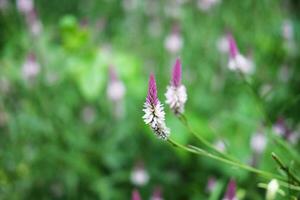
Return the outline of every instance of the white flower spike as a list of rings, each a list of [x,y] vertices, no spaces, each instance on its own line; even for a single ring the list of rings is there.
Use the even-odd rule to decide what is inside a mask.
[[[150,77],[149,83],[148,94],[146,98],[146,102],[144,104],[144,108],[143,110],[145,114],[144,114],[143,118],[145,123],[150,125],[151,128],[157,136],[159,138],[165,140],[167,140],[170,135],[170,130],[165,124],[165,112],[164,112],[162,104],[160,102],[157,97],[157,91],[155,79],[153,74],[151,74]]]
[[[181,64],[180,59],[177,59],[173,69],[171,84],[167,87],[167,91],[165,95],[166,97],[166,104],[168,104],[173,112],[177,115],[179,115],[183,113],[184,111],[184,106],[187,100],[187,95],[185,86],[181,84]]]

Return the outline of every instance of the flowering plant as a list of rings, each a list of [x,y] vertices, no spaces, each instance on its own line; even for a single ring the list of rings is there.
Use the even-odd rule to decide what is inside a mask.
[[[156,82],[153,74],[150,75],[148,92],[144,106],[145,115],[143,117],[145,123],[149,125],[158,138],[165,140],[175,147],[188,152],[213,159],[259,175],[269,180],[273,180],[275,178],[282,187],[287,187],[296,191],[300,191],[300,180],[295,173],[292,172],[281,160],[274,152],[270,155],[281,170],[285,173],[286,177],[277,174],[262,170],[241,162],[229,154],[219,149],[204,138],[199,134],[192,130],[188,122],[188,118],[184,114],[184,106],[187,100],[186,87],[181,83],[182,74],[181,63],[180,59],[177,59],[173,68],[171,82],[167,88],[166,97],[166,102],[172,111],[186,127],[208,150],[191,145],[183,145],[170,138],[171,134],[170,129],[166,126],[165,119],[165,113],[162,105],[158,99]],[[241,77],[252,92],[252,94],[256,94],[251,85],[245,78],[244,73],[248,72],[248,70],[245,71],[242,64],[245,62],[239,62],[240,59],[244,59],[238,52],[233,36],[229,35],[230,59],[229,68],[234,69],[240,72]],[[254,151],[259,154],[265,149],[265,137],[259,133],[254,136],[251,142]],[[296,162],[299,162],[296,152],[291,148],[282,140],[274,135],[268,134],[268,137],[282,147],[293,156]],[[235,200],[235,183],[232,179],[229,183],[224,199],[229,200]],[[272,199],[276,197],[271,195],[268,188],[267,199]],[[264,112],[263,107],[260,107],[261,111]],[[259,96],[254,96],[260,101]]]

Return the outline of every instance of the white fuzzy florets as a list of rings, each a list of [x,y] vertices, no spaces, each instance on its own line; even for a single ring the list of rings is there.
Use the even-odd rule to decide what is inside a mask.
[[[169,137],[170,133],[170,132],[169,128],[166,127],[165,122],[165,112],[164,112],[162,104],[158,101],[156,105],[149,104],[148,102],[145,102],[143,111],[145,112],[144,116],[143,117],[145,123],[150,125],[151,128],[159,138],[165,140]]]
[[[234,57],[236,58],[232,58],[229,60],[228,67],[229,69],[235,71],[240,70],[242,73],[247,74],[252,74],[254,71],[254,63],[248,58],[247,58],[240,54],[238,54]]]
[[[167,91],[165,95],[166,97],[166,105],[167,103],[175,114],[180,114],[184,112],[184,107],[185,103],[187,100],[187,96],[186,89],[184,85],[180,85],[179,87],[169,86],[167,87]]]

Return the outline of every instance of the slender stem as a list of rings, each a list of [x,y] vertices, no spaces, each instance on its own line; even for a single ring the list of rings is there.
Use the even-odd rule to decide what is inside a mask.
[[[192,147],[187,147],[183,145],[178,143],[171,139],[168,139],[168,142],[172,144],[173,146],[178,147],[186,151],[196,154],[208,157],[221,162],[249,171],[253,172],[262,176],[269,179],[275,178],[281,181],[285,182],[287,181],[280,176],[267,172],[263,171],[247,165],[239,163],[229,160],[226,159],[213,154],[209,153],[206,151],[197,147],[191,146]]]
[[[275,142],[277,144],[280,146],[288,152],[289,152],[290,155],[293,156],[293,157],[298,164],[300,164],[300,159],[299,155],[294,149],[290,148],[290,146],[284,141],[277,136],[276,135],[272,135],[272,138]]]
[[[251,94],[252,92],[252,94],[256,100],[259,106],[258,107],[257,105],[258,109],[264,117],[266,121],[267,124],[271,125],[272,123],[266,111],[260,96],[259,95],[254,89],[252,86],[247,80],[244,74],[240,71],[239,70],[239,75],[240,75],[244,83],[247,87],[250,92]]]
[[[210,149],[216,152],[222,156],[230,160],[236,161],[237,163],[237,159],[236,159],[229,155],[223,152],[218,149],[213,145],[198,134],[194,131],[192,129],[189,124],[187,119],[184,114],[181,114],[179,117],[179,119],[189,131],[192,135],[193,135],[203,144]]]
[[[296,184],[300,185],[300,181],[298,177],[291,172],[290,170],[281,160],[274,152],[271,153],[272,157],[279,166],[281,170],[283,170],[287,175],[289,177],[294,181],[292,182],[298,183]]]
[[[244,74],[240,71],[239,70],[239,75],[241,76],[244,83],[255,98],[259,106],[259,108],[258,108],[263,115],[268,126],[268,127],[272,127],[272,122],[267,114],[266,110],[263,104],[263,102],[261,98],[251,85],[247,80]],[[296,162],[300,164],[300,159],[297,152],[288,145],[287,143],[268,131],[267,132],[268,138],[273,140],[273,141],[284,149],[294,158]]]
[[[299,192],[300,191],[300,187],[298,186],[292,185],[289,183],[279,181],[279,182],[281,185],[282,186],[292,190],[298,191]]]

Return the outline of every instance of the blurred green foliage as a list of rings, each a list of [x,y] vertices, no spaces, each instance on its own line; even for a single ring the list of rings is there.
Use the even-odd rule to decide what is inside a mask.
[[[252,134],[261,130],[268,130],[272,127],[263,128],[266,122],[258,107],[258,103],[237,74],[227,69],[227,55],[221,55],[215,43],[229,30],[236,38],[240,51],[246,55],[249,51],[256,65],[255,73],[247,77],[260,95],[264,88],[270,88],[263,101],[268,116],[274,123],[278,117],[284,117],[293,130],[298,131],[300,104],[297,100],[299,93],[299,45],[300,36],[299,1],[260,0],[223,1],[206,12],[199,10],[196,0],[175,1],[107,0],[35,0],[35,5],[44,29],[37,37],[30,34],[23,16],[16,8],[15,1],[9,1],[9,8],[0,12],[0,133],[0,199],[129,199],[134,186],[130,180],[130,174],[136,162],[142,160],[150,176],[150,182],[139,189],[145,200],[150,196],[154,187],[161,186],[165,199],[220,199],[231,176],[237,180],[240,199],[263,199],[265,192],[257,187],[257,183],[265,180],[247,172],[207,159],[185,153],[157,139],[142,121],[142,108],[147,89],[148,75],[152,72],[156,74],[160,101],[164,101],[164,93],[170,78],[170,71],[176,57],[181,57],[183,64],[183,83],[187,86],[188,96],[186,114],[193,128],[212,143],[224,138],[229,153],[245,163],[251,159],[252,153],[249,142]],[[109,83],[109,68],[113,64],[119,77],[125,83],[126,93],[123,104],[124,116],[117,119],[114,113],[116,105],[107,98],[106,89]],[[166,107],[167,122],[172,131],[171,137],[179,142],[197,144],[195,140]],[[259,167],[268,171],[279,172],[270,155],[270,151],[276,151],[288,165],[291,157],[269,140],[269,145],[261,159]],[[165,48],[164,43],[174,24],[179,26],[184,44],[179,54],[171,55]],[[42,70],[33,82],[23,79],[22,67],[29,52],[34,52]],[[297,49],[292,52],[286,48],[282,34],[282,23],[289,18],[294,26],[294,42]],[[210,195],[206,190],[207,179],[212,176],[218,177],[217,191]],[[287,65],[291,76],[285,83],[278,78],[282,65]],[[93,120],[84,120],[88,114]],[[294,145],[295,150],[299,152],[299,145]]]

